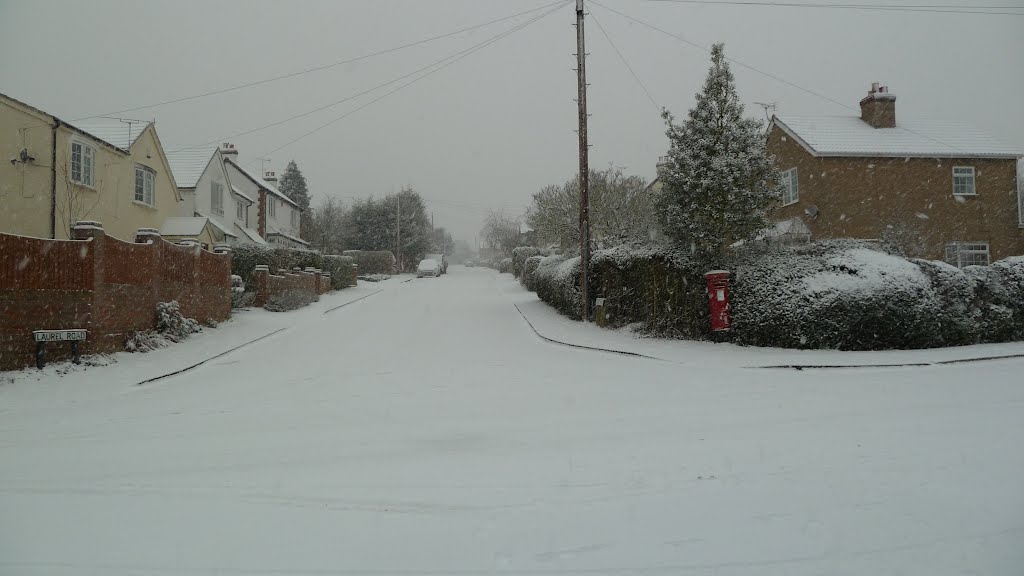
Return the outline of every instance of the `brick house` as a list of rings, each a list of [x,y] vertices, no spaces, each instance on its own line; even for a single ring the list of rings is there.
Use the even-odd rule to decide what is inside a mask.
[[[782,204],[775,214],[775,221],[795,223],[809,230],[812,238],[842,238],[885,239],[901,247],[911,256],[945,260],[954,265],[985,264],[1005,257],[1024,254],[1024,190],[1017,185],[1017,165],[1021,153],[999,143],[977,129],[947,121],[905,121],[896,117],[895,95],[876,83],[860,104],[861,116],[773,117],[768,127],[767,146],[784,178]]]

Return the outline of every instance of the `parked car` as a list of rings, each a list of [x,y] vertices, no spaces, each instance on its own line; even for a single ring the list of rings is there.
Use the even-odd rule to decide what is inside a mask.
[[[439,261],[434,259],[429,258],[421,261],[418,266],[417,271],[417,277],[422,278],[428,276],[435,277],[439,277],[442,273],[441,265]]]
[[[447,273],[448,264],[446,256],[444,254],[437,253],[433,254],[426,254],[425,258],[435,260],[440,263],[441,274]]]
[[[476,264],[471,258],[470,260],[466,260],[464,263],[464,266],[469,267],[474,267],[477,265]]]

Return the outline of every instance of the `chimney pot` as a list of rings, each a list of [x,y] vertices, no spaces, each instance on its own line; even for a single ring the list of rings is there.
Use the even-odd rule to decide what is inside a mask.
[[[873,82],[871,86],[871,90],[870,93],[874,93],[878,92],[880,83],[878,82]]]

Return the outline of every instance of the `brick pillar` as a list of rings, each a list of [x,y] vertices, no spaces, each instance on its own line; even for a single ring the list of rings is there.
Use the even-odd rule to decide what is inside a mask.
[[[213,246],[213,252],[223,260],[222,265],[224,269],[223,275],[226,279],[226,285],[224,289],[225,296],[223,305],[218,306],[217,312],[221,316],[215,320],[222,321],[231,317],[232,307],[231,255],[232,252],[228,244],[220,243]]]
[[[261,237],[265,239],[267,231],[267,202],[266,191],[261,189],[259,193],[258,206],[258,232]]]
[[[253,306],[261,308],[266,305],[269,300],[270,295],[269,276],[269,267],[265,265],[257,265],[254,270],[252,280],[256,288],[255,292],[256,296],[253,302]]]
[[[72,239],[82,241],[89,241],[93,252],[93,267],[90,277],[91,296],[89,300],[88,310],[85,315],[77,320],[88,332],[86,341],[82,347],[81,353],[87,354],[106,351],[111,344],[103,340],[106,334],[102,321],[94,312],[99,307],[98,301],[103,297],[105,277],[105,253],[106,235],[101,223],[96,221],[77,221],[72,229]]]
[[[324,285],[322,289],[322,293],[326,293],[330,292],[332,285],[332,274],[329,272],[323,272],[321,276],[322,281]]]
[[[149,245],[151,255],[149,267],[148,275],[152,280],[151,285],[150,308],[155,311],[157,304],[161,301],[161,294],[160,290],[163,261],[163,252],[164,242],[158,229],[152,228],[139,228],[136,233],[134,243],[139,244],[145,244]],[[155,312],[154,313],[154,323],[155,321]]]

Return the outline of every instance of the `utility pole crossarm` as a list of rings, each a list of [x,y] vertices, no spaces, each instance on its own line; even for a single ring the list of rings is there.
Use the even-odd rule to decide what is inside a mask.
[[[576,0],[577,57],[578,99],[579,172],[580,200],[579,218],[581,270],[580,276],[581,312],[581,320],[585,322],[589,321],[589,305],[588,282],[590,263],[589,196],[589,168],[588,163],[589,149],[587,129],[588,118],[586,98],[587,94],[586,71],[586,57],[584,27],[585,12],[583,0]]]

